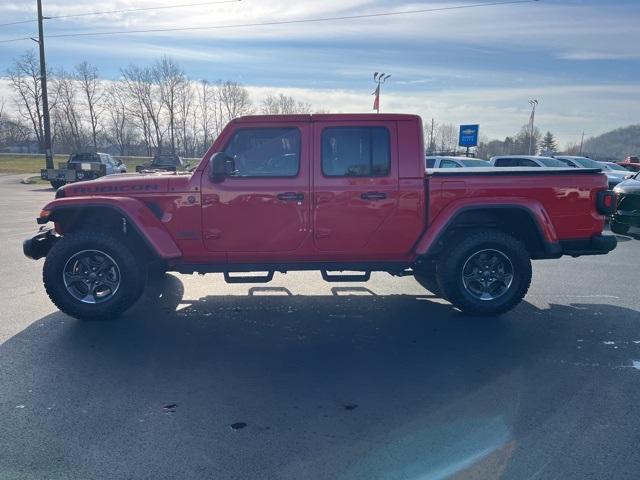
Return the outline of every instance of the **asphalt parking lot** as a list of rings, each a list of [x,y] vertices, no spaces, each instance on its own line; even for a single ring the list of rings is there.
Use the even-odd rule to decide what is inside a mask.
[[[54,192],[42,185],[20,185],[16,176],[1,176],[0,263],[0,479],[438,479],[442,478],[573,479],[638,479],[640,459],[640,234],[621,237],[618,249],[608,256],[535,262],[533,285],[523,305],[499,319],[467,318],[417,285],[413,279],[374,275],[368,284],[325,284],[318,273],[279,274],[270,285],[226,285],[218,274],[201,277],[170,275],[150,286],[144,298],[121,319],[110,322],[79,322],[55,310],[41,284],[41,264],[22,257],[21,240],[36,229],[34,218]]]

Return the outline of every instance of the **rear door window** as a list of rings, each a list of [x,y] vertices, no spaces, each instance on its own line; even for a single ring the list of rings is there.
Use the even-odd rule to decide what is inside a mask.
[[[333,127],[322,130],[322,144],[321,159],[322,173],[328,177],[380,177],[389,175],[391,166],[390,139],[389,129],[382,127]]]
[[[515,166],[530,167],[539,167],[539,166],[535,161],[528,159],[524,159],[520,158],[522,159],[517,159],[517,165]]]
[[[500,158],[495,160],[494,165],[498,167],[510,167],[517,166],[516,162],[515,164],[515,159],[511,158]]]
[[[445,159],[446,160],[442,160],[441,165],[442,168],[461,168],[461,164],[460,166],[457,162],[451,160]]]

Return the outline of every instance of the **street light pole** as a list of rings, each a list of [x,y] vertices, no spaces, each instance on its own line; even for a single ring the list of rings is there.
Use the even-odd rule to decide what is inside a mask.
[[[43,117],[44,129],[44,142],[46,166],[47,169],[54,169],[51,139],[50,122],[48,101],[47,88],[44,42],[43,23],[44,18],[42,14],[42,0],[37,0],[38,28],[39,37],[37,41],[39,45],[40,67],[41,90],[42,98]]]
[[[533,154],[532,153],[533,136],[534,128],[535,111],[538,104],[539,103],[537,99],[531,99],[533,100],[529,100],[529,104],[532,106],[532,110],[530,118],[530,128],[529,151],[529,155]]]
[[[377,87],[375,91],[371,94],[376,96],[374,101],[373,108],[379,114],[380,108],[380,97],[381,85],[383,84],[390,78],[391,74],[387,74],[383,73],[375,72],[373,78],[375,83],[377,83]]]

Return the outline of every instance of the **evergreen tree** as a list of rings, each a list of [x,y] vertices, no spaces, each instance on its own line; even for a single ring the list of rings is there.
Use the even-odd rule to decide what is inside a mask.
[[[552,153],[557,151],[558,147],[555,137],[550,131],[547,131],[540,145],[542,152],[552,152]]]

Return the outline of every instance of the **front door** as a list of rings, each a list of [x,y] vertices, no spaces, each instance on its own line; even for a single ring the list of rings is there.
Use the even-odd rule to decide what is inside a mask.
[[[350,254],[352,259],[373,257],[377,254],[383,254],[385,240],[376,239],[387,221],[393,217],[398,205],[398,164],[396,122],[354,122],[328,123],[318,122],[314,124],[314,196],[313,224],[315,249],[320,252],[342,252]]]
[[[247,123],[231,133],[225,144],[224,151],[235,160],[235,171],[220,182],[211,181],[207,171],[202,179],[202,209],[205,245],[208,250],[218,252],[228,252],[231,260],[234,253],[256,253],[247,257],[257,261],[269,259],[269,255],[278,252],[293,252],[302,248],[305,240],[310,234],[310,188],[309,123],[293,123],[273,124],[267,127]]]

